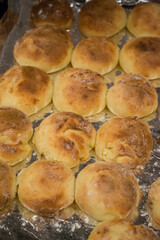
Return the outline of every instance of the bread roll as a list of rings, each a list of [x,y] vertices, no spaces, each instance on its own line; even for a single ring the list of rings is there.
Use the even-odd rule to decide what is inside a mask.
[[[75,48],[73,52],[71,61],[74,68],[80,68],[89,69],[103,75],[109,72],[117,65],[118,61],[119,54],[119,50],[117,46],[111,39],[104,37],[96,36],[98,37],[93,37],[87,38],[80,41]]]
[[[79,69],[69,68],[63,72],[58,75],[57,76],[54,82],[53,98],[53,102],[56,108],[60,111],[64,111],[73,112],[79,114],[83,116],[89,116],[94,115],[100,112],[105,108],[106,104],[106,97],[107,87],[103,77],[96,73],[89,70],[83,69]]]
[[[70,167],[73,167],[77,165],[81,162],[85,162],[89,156],[89,151],[94,147],[95,143],[95,138],[96,132],[94,128],[91,123],[79,115],[72,113],[62,112],[64,113],[53,114],[42,121],[39,127],[35,129],[35,134],[33,140],[39,153],[44,155],[46,159],[59,161],[62,162]]]
[[[126,23],[126,13],[124,9],[117,3],[113,0],[94,0],[87,2],[82,8],[79,14],[79,27],[81,31],[84,35],[88,37],[93,36],[104,36],[109,37],[115,34],[125,27]]]
[[[112,162],[110,161],[121,163],[134,170],[136,167],[144,166],[149,161],[153,145],[152,136],[148,126],[137,118],[135,117],[115,117],[101,125],[97,133],[95,149],[97,155],[99,159]]]
[[[0,105],[6,105],[20,109],[28,115],[31,115],[37,112],[43,108],[50,103],[52,97],[53,87],[50,79],[46,73],[36,68],[28,66],[15,66],[6,71],[3,75],[0,76],[0,92],[1,90],[0,99]]]
[[[107,221],[100,223],[94,228],[89,237],[88,240],[116,240],[123,240],[121,239],[130,240],[160,240],[159,236],[146,226],[144,225],[133,225],[133,223],[129,222],[122,220],[124,221],[113,221],[109,222]]]
[[[0,160],[2,160],[6,162],[10,165],[14,165],[23,160],[28,155],[31,150],[31,148],[28,142],[30,139],[32,135],[33,131],[32,125],[29,119],[24,113],[17,109],[9,107],[1,107],[0,110]]]
[[[121,66],[126,73],[142,74],[144,76],[150,79],[153,79],[160,78],[160,38],[152,37],[141,37],[139,38],[135,38],[130,40],[125,44],[124,44],[120,53],[120,57],[119,61]]]
[[[131,74],[120,74],[115,80],[115,85],[108,90],[107,99],[107,105],[110,111],[115,114],[118,115],[133,116],[137,116],[141,118],[150,114],[155,111],[158,105],[158,96],[156,90],[150,82],[144,77],[139,75]]]
[[[76,181],[75,194],[75,198],[76,202],[80,208],[90,216],[94,218],[99,221],[130,218],[133,213],[136,209],[139,203],[140,197],[140,191],[137,180],[134,176],[131,171],[124,167],[120,164],[116,163],[104,162],[100,162],[98,163],[90,164],[82,170],[78,175]]]
[[[16,192],[16,178],[14,173],[12,169],[7,163],[0,161],[0,209],[1,209],[10,204],[13,200],[15,196]]]
[[[74,198],[74,177],[70,169],[62,164],[57,162],[50,161],[43,159],[35,162],[26,168],[23,169],[18,176],[18,196],[20,201],[25,207],[34,212],[40,215],[47,216],[53,216],[55,212],[64,208],[68,206],[73,202]]]
[[[159,178],[154,182],[153,182],[149,190],[148,195],[148,199],[147,204],[151,219],[152,219],[152,223],[154,224],[154,228],[160,230],[160,178]]]
[[[14,49],[14,55],[15,59],[19,65],[36,67],[48,73],[54,72],[64,68],[69,64],[73,47],[73,43],[71,38],[65,30],[57,28],[52,25],[45,25],[32,29],[26,33],[23,37],[16,42]]]
[[[160,18],[160,4],[152,2],[145,2],[147,3],[142,3],[135,6],[131,11],[128,17],[127,23],[127,27],[130,32],[137,37],[149,36],[152,37],[160,37],[160,30],[159,26]]]
[[[70,28],[73,22],[73,13],[72,9],[67,1],[68,0],[39,0],[35,2],[34,1],[31,12],[31,17],[32,21],[36,27],[47,24],[52,24],[55,26],[65,28]]]

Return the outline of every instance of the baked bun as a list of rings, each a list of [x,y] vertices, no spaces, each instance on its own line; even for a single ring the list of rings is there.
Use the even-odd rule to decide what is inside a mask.
[[[126,73],[142,74],[144,76],[150,78],[148,79],[153,79],[160,78],[160,38],[152,37],[141,37],[139,38],[135,38],[130,40],[125,44],[124,44],[120,53],[120,59],[119,59],[121,67],[123,68]]]
[[[70,28],[73,22],[73,13],[72,9],[69,4],[66,0],[39,0],[35,2],[34,2],[32,7],[31,14],[31,18],[33,23],[36,27],[47,24],[51,24],[58,27],[65,28],[65,29]]]
[[[46,73],[36,68],[28,66],[15,66],[6,71],[3,75],[0,76],[0,92],[1,90],[0,99],[0,105],[6,105],[20,109],[28,115],[31,115],[37,112],[43,108],[50,103],[52,97],[53,87],[50,79]]]
[[[89,116],[94,115],[100,112],[105,108],[106,104],[106,97],[107,87],[103,77],[97,73],[85,69],[69,68],[63,72],[58,75],[57,76],[54,82],[53,98],[53,102],[56,108],[60,111],[64,111],[73,112],[79,114],[83,116]]]
[[[27,32],[21,39],[16,42],[14,49],[14,55],[15,59],[19,65],[36,67],[48,73],[54,72],[64,68],[69,64],[73,47],[73,43],[71,38],[67,32],[63,29],[59,29],[51,25],[44,25],[33,29]]]
[[[30,139],[32,135],[33,131],[32,125],[28,117],[24,113],[17,109],[9,107],[0,107],[0,160],[2,160],[6,162],[10,165],[14,165],[23,160],[28,155],[31,150],[31,148],[28,142]]]
[[[12,168],[6,163],[4,162],[0,162],[0,209],[1,209],[10,204],[14,198],[16,193],[16,178]]]
[[[73,167],[77,165],[81,162],[85,162],[89,156],[89,151],[95,146],[95,141],[96,131],[90,122],[79,115],[72,113],[62,112],[64,113],[53,114],[43,120],[38,128],[36,128],[34,137],[33,141],[39,153],[44,155],[46,159],[59,161],[62,162],[70,167]]]
[[[98,163],[90,164],[81,171],[78,175],[76,181],[75,194],[75,198],[76,202],[80,208],[90,216],[94,218],[99,221],[116,219],[120,219],[131,218],[135,212],[139,203],[140,199],[140,191],[137,180],[130,170],[124,167],[120,164],[116,163],[104,162],[100,162]]]
[[[84,39],[78,43],[73,52],[71,62],[74,68],[80,68],[89,69],[103,75],[109,72],[117,65],[119,56],[119,49],[115,43],[110,39],[105,37],[95,36],[97,37],[92,37]]]
[[[35,162],[26,168],[22,170],[18,176],[18,196],[20,201],[25,207],[34,212],[40,215],[47,216],[52,216],[55,212],[64,208],[68,206],[73,202],[74,198],[74,177],[70,169],[64,165],[60,163],[43,159]]]
[[[115,80],[115,85],[108,90],[107,99],[107,105],[110,111],[115,114],[118,115],[139,116],[137,117],[141,118],[150,114],[155,111],[158,105],[158,96],[156,90],[150,82],[144,77],[140,75],[130,74],[120,74]]]
[[[148,3],[143,3],[139,4],[132,9],[128,17],[127,23],[127,27],[130,32],[137,37],[149,36],[152,37],[160,37],[160,30],[159,26],[160,18],[160,4],[151,2],[146,2]]]
[[[151,219],[152,219],[152,223],[154,228],[160,230],[160,177],[154,182],[153,182],[149,190],[148,195],[148,199],[147,204]]]
[[[126,23],[126,13],[124,9],[117,3],[113,0],[93,0],[91,1],[86,3],[82,8],[79,14],[79,27],[81,31],[84,35],[88,37],[95,36],[104,36],[109,37],[115,34],[125,27]]]
[[[125,239],[130,240],[160,240],[159,236],[146,226],[144,225],[134,225],[130,222],[124,221],[126,220],[123,220],[119,221],[113,221],[109,222],[107,221],[100,223],[94,228],[89,237],[88,240],[116,240],[114,239],[119,240]]]
[[[115,117],[101,125],[97,133],[95,149],[97,155],[99,159],[107,161],[111,161],[121,163],[127,165],[129,168],[134,169],[137,167],[144,166],[149,161],[151,152],[153,146],[152,135],[147,124],[146,124],[135,117]]]

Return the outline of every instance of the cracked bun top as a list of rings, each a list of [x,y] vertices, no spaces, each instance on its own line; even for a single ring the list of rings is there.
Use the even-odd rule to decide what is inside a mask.
[[[72,168],[77,165],[81,162],[85,162],[89,156],[89,151],[94,147],[95,143],[96,130],[90,122],[79,115],[73,113],[65,112],[61,112],[63,113],[53,114],[46,118],[41,122],[40,126],[36,128],[34,137],[33,141],[40,155],[44,155],[46,159],[60,161]]]

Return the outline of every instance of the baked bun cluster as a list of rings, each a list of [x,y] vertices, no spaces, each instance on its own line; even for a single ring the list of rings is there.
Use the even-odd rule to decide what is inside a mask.
[[[160,240],[159,236],[154,232],[150,229],[144,225],[134,225],[130,222],[124,220],[122,221],[111,221],[109,222],[107,221],[100,223],[94,228],[89,237],[88,240],[105,240],[103,239],[110,240],[123,240],[121,239],[136,240]]]
[[[32,135],[33,131],[32,125],[29,119],[26,114],[17,109],[9,107],[0,107],[0,159],[12,166],[16,164],[26,158],[31,150],[31,148],[28,142],[30,139]]]
[[[37,149],[39,154],[44,155],[46,159],[59,161],[62,162],[70,167],[73,167],[77,165],[81,162],[85,162],[89,156],[89,151],[94,147],[95,143],[96,130],[89,121],[85,119],[81,116],[76,114],[67,112],[62,112],[64,113],[53,114],[43,120],[38,128],[36,128],[34,137],[33,141]]]
[[[36,161],[29,166],[21,171],[18,176],[18,196],[20,201],[25,207],[34,212],[41,215],[46,216],[53,216],[55,212],[64,208],[68,206],[73,202],[74,198],[74,177],[70,169],[64,165],[60,163],[44,159]]]
[[[76,46],[73,52],[71,62],[73,67],[76,68],[80,68],[89,69],[103,75],[109,72],[117,65],[118,61],[119,53],[119,49],[115,43],[110,39],[105,37],[95,36],[93,37],[87,38],[80,41]]]
[[[116,1],[112,0],[94,0],[87,2],[82,8],[79,14],[79,27],[81,31],[84,35],[88,37],[93,36],[105,36],[109,37],[115,34],[125,27],[126,23],[126,13],[125,11]]]
[[[0,161],[0,195],[0,209],[2,209],[8,205],[11,204],[15,196],[16,192],[16,177],[13,171],[13,170],[7,163]]]
[[[14,49],[14,55],[15,59],[19,65],[28,66],[33,66],[38,68],[48,73],[54,72],[59,70],[65,67],[69,64],[73,47],[73,43],[71,38],[69,34],[63,29],[57,28],[52,25],[45,25],[32,29],[26,33],[23,37],[16,42]]]
[[[113,86],[108,90],[107,97],[107,105],[110,111],[115,114],[118,115],[133,116],[137,116],[141,118],[150,114],[155,111],[158,105],[158,95],[155,88],[153,86],[146,78],[141,75],[131,74],[122,74],[117,77],[116,77],[114,86]]]
[[[139,4],[132,9],[128,17],[127,22],[127,27],[130,32],[137,37],[149,36],[152,37],[160,37],[160,30],[159,26],[160,18],[160,4],[152,2],[145,2],[147,3],[143,3]]]
[[[50,103],[52,97],[53,87],[50,79],[46,73],[41,70],[40,69],[28,66],[14,66],[6,71],[5,73],[0,76],[0,92],[1,90],[0,99],[0,105],[6,105],[20,109],[28,115],[31,115],[37,112],[43,108]]]
[[[148,126],[137,118],[135,117],[115,117],[101,125],[97,133],[95,149],[98,158],[105,161],[116,162],[124,164],[133,170],[137,167],[144,166],[149,161],[153,145],[152,136]]]
[[[127,42],[127,43],[123,45],[122,49],[120,52],[120,57],[119,61],[121,66],[126,73],[142,74],[144,76],[150,79],[153,79],[160,78],[160,38],[154,37],[140,37],[138,38],[134,38],[128,41]]]
[[[107,87],[103,77],[97,73],[90,70],[74,68],[69,68],[64,71],[57,76],[54,82],[53,99],[53,103],[56,108],[60,111],[64,111],[73,112],[79,114],[83,116],[89,116],[94,115],[100,112],[105,108],[106,104],[106,99]]]
[[[159,178],[154,182],[153,182],[149,190],[148,195],[148,200],[147,205],[148,209],[152,222],[153,227],[156,229],[160,230],[160,178]]]
[[[76,202],[82,211],[86,212],[90,216],[99,221],[118,219],[132,218],[138,206],[140,199],[140,195],[141,195],[137,180],[131,171],[121,165],[122,164],[107,162],[100,162],[98,163],[90,164],[82,170],[78,175],[76,180],[75,193],[75,198]]]
[[[36,27],[47,24],[51,24],[56,26],[59,27],[64,28],[66,29],[71,27],[73,23],[73,13],[72,9],[67,1],[68,0],[39,0],[35,2],[34,1],[31,11],[31,18],[33,23]]]

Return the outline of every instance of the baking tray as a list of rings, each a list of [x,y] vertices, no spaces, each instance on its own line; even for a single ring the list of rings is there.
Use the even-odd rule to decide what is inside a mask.
[[[44,218],[32,213],[23,207],[16,198],[11,206],[4,209],[0,214],[0,240],[56,240],[87,240],[90,233],[97,222],[81,211],[74,202],[69,208],[57,213],[54,218]],[[148,123],[151,129],[154,144],[151,159],[146,166],[142,175],[138,176],[140,186],[143,193],[143,197],[138,210],[139,214],[135,222],[137,224],[144,224],[152,228],[146,208],[146,202],[148,190],[153,181],[155,181],[160,175],[160,124],[159,113],[160,109],[159,106],[156,112],[146,117],[142,120]],[[9,0],[9,7],[13,8],[12,10],[19,12],[19,17],[17,22],[9,34],[1,53],[0,64],[0,72],[1,74],[14,65],[13,48],[17,39],[23,36],[26,31],[30,29],[30,12],[33,1],[31,0]],[[74,27],[69,32],[74,42],[74,47],[83,37],[78,28],[78,12],[85,2],[82,0],[68,0],[74,11]],[[31,119],[34,128],[38,126],[43,119],[55,111],[56,114],[56,110],[51,104],[37,114],[32,116]],[[109,111],[105,110],[103,112],[95,116],[88,118],[92,123],[97,130],[101,124],[114,116]],[[120,49],[127,40],[134,37],[125,29],[111,38],[117,43]],[[104,76],[108,87],[112,86],[114,77],[124,71],[118,65],[114,70]],[[34,161],[38,158],[36,153],[33,148],[32,154],[25,160],[21,163],[16,165],[13,169],[17,172],[22,168]],[[126,10],[127,14],[135,4],[139,4],[141,2],[147,2],[149,1],[116,0],[119,4],[123,5]],[[90,160],[85,164],[80,164],[80,166],[74,169],[75,177],[78,171],[88,164],[94,162],[96,158],[93,150],[90,156]],[[151,81],[157,90],[159,99],[158,101],[160,104],[160,80]],[[53,81],[57,73],[49,75]],[[160,231],[156,231],[160,235]]]

